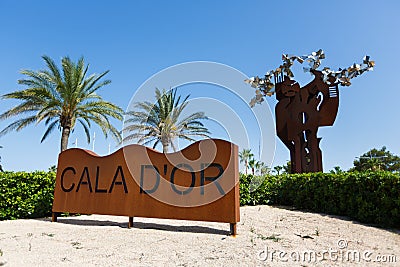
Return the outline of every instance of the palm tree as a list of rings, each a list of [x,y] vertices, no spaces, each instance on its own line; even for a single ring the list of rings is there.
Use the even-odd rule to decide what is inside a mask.
[[[256,173],[262,176],[268,173],[269,173],[269,168],[264,162],[260,161],[256,161],[254,165],[255,169],[255,173]]]
[[[137,139],[139,144],[146,145],[152,143],[154,148],[161,143],[164,153],[167,153],[170,146],[176,151],[174,141],[178,138],[190,141],[196,141],[193,137],[198,136],[208,138],[210,133],[200,120],[208,119],[203,112],[197,112],[181,119],[182,112],[188,104],[189,94],[181,102],[181,97],[176,95],[176,88],[169,91],[156,89],[155,93],[156,101],[154,104],[146,101],[134,104],[138,111],[130,111],[125,114],[130,118],[125,121],[126,125],[122,131],[129,133],[123,140],[123,142]]]
[[[334,166],[334,167],[331,171],[330,169],[330,173],[335,174],[339,174],[345,172],[339,167],[341,166]]]
[[[248,163],[250,159],[254,157],[253,152],[252,154],[251,149],[243,149],[239,154],[240,162],[245,164],[245,173],[247,176],[247,171],[249,166]]]
[[[277,175],[280,175],[280,172],[285,169],[283,168],[285,167],[278,165],[274,167],[274,173],[275,171]]]
[[[254,163],[254,171],[253,176],[255,173],[259,173],[260,172],[260,168],[261,168],[263,162],[262,162],[258,160]]]
[[[120,141],[120,132],[110,123],[110,118],[122,120],[122,108],[104,100],[95,92],[112,81],[108,80],[100,81],[109,71],[104,72],[99,75],[93,74],[87,77],[87,73],[89,65],[85,66],[83,57],[79,59],[76,64],[68,57],[62,58],[62,71],[58,68],[52,59],[47,56],[42,56],[49,70],[36,71],[26,70],[20,72],[29,78],[20,80],[19,79],[18,83],[29,87],[26,89],[3,95],[3,99],[17,99],[23,102],[0,115],[0,121],[15,116],[25,116],[12,123],[0,132],[1,136],[13,130],[18,131],[33,123],[37,123],[44,122],[47,128],[41,140],[42,143],[56,127],[62,132],[61,137],[61,151],[67,150],[69,135],[74,129],[77,123],[82,125],[87,137],[88,144],[90,141],[90,135],[89,130],[92,121],[102,129],[105,136],[110,132],[117,141]]]
[[[1,164],[1,155],[0,157],[0,172],[4,172],[3,168]],[[0,146],[0,148],[3,148],[3,146]]]
[[[267,165],[266,166],[264,162],[261,162],[261,165],[259,171],[260,171],[260,175],[262,176],[270,173],[270,169]]]
[[[252,174],[253,175],[255,175],[255,171],[257,162],[254,158],[251,158],[248,162],[249,167],[251,168]]]

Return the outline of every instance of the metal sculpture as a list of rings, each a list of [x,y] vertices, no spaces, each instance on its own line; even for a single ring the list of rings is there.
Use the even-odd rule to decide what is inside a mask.
[[[365,72],[373,69],[374,62],[369,60],[368,56],[365,57],[361,65],[355,64],[348,68],[343,70],[333,71],[326,67],[321,71],[317,70],[325,56],[324,51],[320,50],[309,55],[299,57],[299,56],[282,55],[284,63],[275,70],[267,73],[264,78],[255,77],[245,80],[256,88],[256,96],[251,100],[250,104],[253,108],[255,104],[263,102],[265,96],[272,96],[275,92],[278,102],[275,107],[276,125],[276,130],[277,134],[280,139],[290,151],[292,173],[317,172],[323,171],[322,162],[322,153],[319,147],[321,139],[317,135],[319,127],[324,126],[332,126],[336,118],[339,104],[339,92],[338,88],[339,84],[343,86],[349,86],[351,79]],[[294,76],[290,68],[296,59],[301,65],[305,60],[310,64],[310,68],[304,68],[305,72],[309,72],[315,77],[312,81],[303,87],[300,87],[299,83],[292,79]],[[275,87],[275,91],[271,90]]]

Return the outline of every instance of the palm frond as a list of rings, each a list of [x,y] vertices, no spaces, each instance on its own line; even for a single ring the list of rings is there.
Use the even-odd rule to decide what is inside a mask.
[[[176,138],[181,138],[190,141],[195,141],[194,137],[201,137],[208,138],[210,133],[201,121],[208,119],[203,112],[196,112],[182,119],[180,119],[182,113],[188,104],[189,95],[184,97],[181,102],[181,96],[177,96],[177,91],[175,88],[167,92],[164,88],[162,91],[156,88],[155,93],[156,100],[154,104],[149,102],[143,102],[135,103],[134,109],[125,113],[126,118],[123,133],[132,133],[124,137],[124,141],[130,141],[135,139],[138,143],[149,144],[153,143],[153,149],[160,143],[164,142],[163,147],[165,147],[166,141],[175,151],[175,146],[173,142]]]
[[[8,133],[8,132],[15,131],[13,130],[19,131],[30,124],[34,123],[36,120],[36,116],[31,116],[26,118],[20,119],[12,123],[5,128],[0,132],[0,137]]]
[[[85,65],[83,56],[75,63],[68,56],[61,59],[61,69],[57,67],[54,61],[48,56],[42,56],[48,69],[38,71],[26,70],[20,71],[26,77],[18,81],[18,83],[28,87],[27,89],[6,94],[1,97],[4,99],[16,99],[22,101],[21,103],[0,115],[0,120],[6,119],[16,116],[28,116],[12,123],[0,132],[0,134],[4,134],[13,130],[19,130],[34,122],[39,123],[43,120],[48,127],[44,134],[42,141],[58,126],[61,128],[69,127],[73,132],[76,120],[82,125],[89,141],[90,140],[89,129],[91,126],[91,121],[98,125],[106,137],[109,133],[117,140],[121,139],[120,132],[111,124],[110,119],[122,120],[123,116],[123,110],[115,104],[103,100],[96,92],[100,88],[110,83],[110,80],[102,80],[109,71],[105,71],[99,75],[95,74],[87,75],[89,65]]]
[[[49,57],[45,55],[41,57],[45,60],[45,61],[48,67],[52,74],[52,75],[48,77],[50,77],[54,78],[53,83],[56,84],[61,84],[63,79],[62,79],[60,71],[53,60]]]
[[[48,136],[51,132],[53,132],[57,125],[58,125],[58,121],[53,121],[48,127],[43,136],[40,142],[42,143]]]
[[[91,138],[90,133],[90,129],[89,131],[90,126],[89,122],[84,120],[85,119],[78,119],[78,121],[82,126],[84,129],[86,136],[88,145],[90,142]]]

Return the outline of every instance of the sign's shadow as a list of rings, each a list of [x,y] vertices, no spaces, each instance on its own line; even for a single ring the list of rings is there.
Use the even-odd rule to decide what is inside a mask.
[[[181,226],[164,224],[162,223],[138,222],[134,222],[131,228],[140,229],[152,229],[164,231],[176,232],[199,233],[221,235],[230,235],[229,231],[217,229],[209,227],[204,226],[188,225]],[[96,220],[80,219],[74,218],[72,219],[59,217],[58,221],[59,223],[72,225],[85,226],[114,226],[122,228],[128,228],[128,222],[124,223],[107,220]]]

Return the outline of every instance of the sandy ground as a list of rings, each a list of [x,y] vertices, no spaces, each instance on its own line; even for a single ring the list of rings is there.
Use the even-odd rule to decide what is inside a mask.
[[[59,218],[59,223],[51,223],[49,218],[32,220],[0,221],[0,265],[9,266],[181,266],[335,266],[400,266],[400,231],[381,229],[357,223],[342,217],[336,217],[320,214],[308,213],[267,206],[241,207],[241,221],[238,225],[238,235],[234,237],[228,236],[229,224],[141,218],[135,218],[134,227],[128,230],[126,217],[96,215]]]

